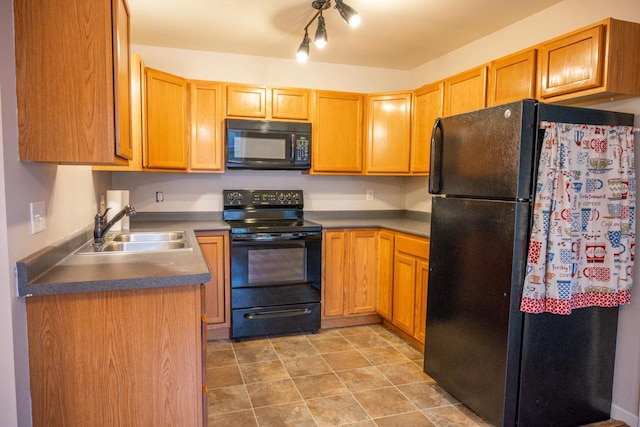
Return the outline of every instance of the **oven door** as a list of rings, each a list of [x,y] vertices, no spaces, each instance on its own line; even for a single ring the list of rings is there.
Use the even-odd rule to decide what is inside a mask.
[[[310,331],[315,331],[320,328],[321,272],[321,233],[312,233],[308,235],[274,235],[261,233],[258,235],[244,236],[232,236],[231,251],[231,284],[232,338]]]

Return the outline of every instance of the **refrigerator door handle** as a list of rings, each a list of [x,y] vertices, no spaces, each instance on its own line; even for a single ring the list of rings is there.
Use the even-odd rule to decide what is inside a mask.
[[[432,129],[431,148],[430,170],[429,177],[429,193],[434,194],[439,194],[441,190],[441,176],[442,172],[440,168],[442,157],[443,140],[442,133],[442,118],[437,118]]]

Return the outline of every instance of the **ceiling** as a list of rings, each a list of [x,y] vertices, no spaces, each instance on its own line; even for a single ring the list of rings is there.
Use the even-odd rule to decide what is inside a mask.
[[[329,44],[322,51],[311,44],[309,61],[409,70],[557,3],[563,0],[343,0],[359,12],[362,22],[356,29],[348,26],[333,7],[324,11]],[[133,44],[147,45],[292,59],[303,39],[304,28],[316,12],[309,0],[128,0],[131,18],[131,38]],[[313,39],[318,21],[309,26],[309,36]]]

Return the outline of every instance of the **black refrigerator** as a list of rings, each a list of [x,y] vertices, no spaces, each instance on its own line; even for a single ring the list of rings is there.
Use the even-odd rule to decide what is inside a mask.
[[[608,419],[610,414],[618,309],[592,307],[573,310],[572,315],[526,314],[519,310],[527,261],[527,253],[538,161],[544,131],[539,128],[543,121],[569,123],[633,126],[634,115],[629,114],[544,104],[529,99],[437,120],[433,130],[431,174],[429,180],[429,192],[434,194],[431,217],[431,240],[424,361],[424,372],[436,380],[441,387],[491,424],[497,426],[576,426]]]

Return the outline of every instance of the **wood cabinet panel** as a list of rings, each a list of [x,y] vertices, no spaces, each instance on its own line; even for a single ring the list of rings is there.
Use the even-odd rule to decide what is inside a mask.
[[[347,314],[367,314],[376,312],[377,276],[377,234],[376,230],[357,230],[348,232],[348,277],[349,277],[347,289]]]
[[[529,49],[529,50],[511,55],[492,61],[489,70],[489,78],[487,104],[490,106],[498,105],[523,99],[534,99],[536,95],[536,67],[537,49]]]
[[[413,98],[413,119],[411,133],[411,173],[415,175],[425,175],[429,173],[430,169],[430,155],[431,135],[436,119],[443,116],[444,112],[444,82],[440,82],[424,86],[414,91]]]
[[[394,270],[394,245],[395,235],[392,231],[380,230],[378,233],[378,288],[376,306],[376,311],[385,319],[392,320],[393,308],[393,292]]]
[[[603,49],[605,29],[601,24],[592,28],[541,45],[541,78],[540,97],[545,98],[596,87],[601,85],[604,56]]]
[[[295,89],[273,88],[271,98],[271,114],[272,118],[277,119],[305,120],[309,120],[309,91],[304,89]]]
[[[123,1],[60,0],[55,2],[14,1],[15,54],[19,141],[19,155],[21,160],[73,164],[125,164],[125,157],[130,157],[131,135],[130,123],[127,119],[131,114],[128,90],[130,84],[128,71],[129,45],[128,11]]]
[[[150,425],[203,425],[202,393],[203,389],[200,285],[164,288],[38,296],[26,298],[33,425],[138,425],[142,419]]]
[[[411,133],[411,91],[391,94],[371,95],[367,96],[368,107],[367,112],[367,151],[366,168],[367,174],[406,174],[410,171]]]
[[[211,275],[211,280],[205,284],[206,316],[209,333],[216,338],[229,338],[230,316],[229,239],[227,233],[197,233],[197,239]],[[221,333],[215,333],[213,329],[222,329]]]
[[[314,95],[314,110],[312,126],[313,137],[312,150],[312,163],[311,174],[342,174],[363,173],[363,138],[362,127],[364,98],[362,94],[339,92],[316,91]]]
[[[224,172],[223,113],[223,84],[205,81],[196,81],[190,80],[188,84],[189,88],[189,108],[190,112],[189,121],[190,129],[189,136],[190,155],[189,170],[196,170]]]
[[[345,312],[345,278],[346,234],[344,231],[323,231],[323,259],[322,268],[323,272],[322,285],[322,295],[323,317],[343,316]]]
[[[394,260],[394,276],[393,299],[393,324],[412,336],[414,332],[415,306],[415,300],[416,258],[412,256],[408,256],[401,252],[400,253],[397,248]]]
[[[416,269],[415,315],[414,328],[414,335],[419,342],[425,343],[426,323],[427,302],[428,286],[429,264],[428,258],[427,260],[419,259],[417,263]]]
[[[226,112],[227,116],[232,116],[252,118],[267,118],[267,113],[266,109],[267,105],[267,89],[263,86],[239,85],[227,85]]]
[[[144,166],[148,168],[186,170],[188,165],[187,124],[187,81],[183,78],[146,67],[145,73],[146,77],[145,92],[145,149]]]
[[[449,116],[485,108],[486,102],[487,85],[486,84],[487,66],[481,66],[448,78],[444,82],[444,115]]]

